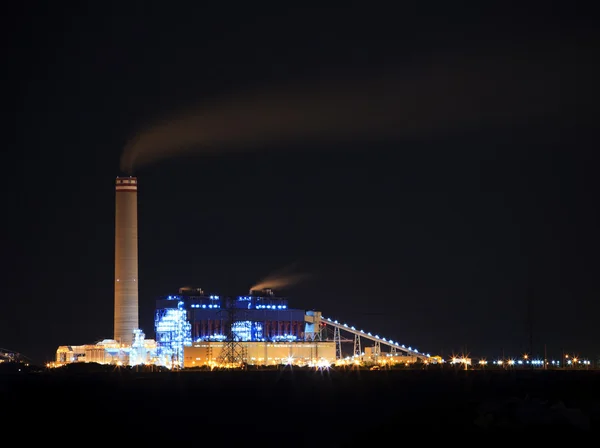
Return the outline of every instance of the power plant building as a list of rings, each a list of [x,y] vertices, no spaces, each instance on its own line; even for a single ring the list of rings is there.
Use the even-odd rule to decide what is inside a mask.
[[[199,288],[181,288],[178,295],[168,296],[156,301],[155,328],[158,357],[167,365],[170,356],[183,367],[220,366],[228,364],[265,365],[290,364],[301,365],[315,365],[333,363],[336,358],[335,342],[320,340],[320,312],[289,308],[287,299],[275,296],[272,290],[253,291],[248,295],[235,298],[223,298],[217,295],[207,295]]]
[[[112,339],[106,339],[94,344],[90,344],[66,346],[59,346],[56,353],[55,365],[59,366],[61,365],[80,362],[92,362],[102,364],[127,365],[157,364],[156,351],[156,342],[151,339],[146,339],[144,334],[140,329],[134,331],[134,339],[131,345],[122,344]]]
[[[343,359],[342,354],[340,330],[350,332],[354,338],[353,360],[362,360],[366,356],[377,360],[381,353],[381,345],[389,347],[392,355],[400,351],[417,358],[427,360],[429,356],[405,346],[322,316],[320,311],[290,308],[287,298],[276,296],[271,289],[251,290],[248,295],[233,297],[206,294],[199,288],[181,287],[178,294],[160,298],[156,301],[155,318],[155,339],[146,339],[143,331],[139,328],[138,265],[138,225],[137,202],[138,182],[136,176],[116,177],[115,191],[114,326],[114,337],[91,344],[59,346],[56,352],[55,366],[80,362],[95,362],[103,364],[128,365],[152,364],[172,368],[262,366],[286,364],[326,367]],[[361,338],[369,340],[374,346],[372,355],[361,350]],[[327,336],[327,328],[334,328],[333,340]],[[394,358],[401,362],[410,362],[408,357]]]

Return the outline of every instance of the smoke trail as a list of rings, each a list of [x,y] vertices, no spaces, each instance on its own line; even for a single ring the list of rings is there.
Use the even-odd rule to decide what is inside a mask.
[[[295,263],[286,267],[271,273],[259,282],[250,288],[250,291],[256,291],[266,289],[283,289],[297,284],[311,277],[312,275],[305,273],[292,272],[297,268],[297,263]]]
[[[591,100],[589,94],[593,87],[592,58],[585,58],[578,52],[560,47],[531,54],[518,52],[438,58],[404,72],[357,79],[331,79],[317,82],[282,86],[235,93],[189,112],[181,113],[138,133],[125,148],[121,160],[121,170],[130,173],[137,168],[150,163],[184,154],[263,147],[268,148],[278,144],[293,143],[363,141],[414,138],[427,138],[489,126],[510,129],[515,125],[543,123],[550,119],[574,118],[572,112],[580,106],[582,99]]]
[[[308,278],[310,276],[307,274],[296,274],[287,276],[267,278],[258,283],[250,288],[251,291],[254,291],[268,289],[284,289],[288,287],[292,286]]]

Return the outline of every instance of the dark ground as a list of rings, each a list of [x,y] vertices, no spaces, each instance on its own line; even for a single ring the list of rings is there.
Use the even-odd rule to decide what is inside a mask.
[[[379,371],[334,369],[327,371],[304,370],[204,372],[135,372],[123,368],[107,372],[76,369],[70,371],[6,372],[0,375],[0,397],[3,427],[15,431],[27,440],[43,441],[61,440],[66,443],[117,442],[159,442],[194,441],[198,445],[211,443],[220,446],[233,446],[245,441],[251,446],[308,446],[315,444],[333,446],[397,446],[411,444],[463,441],[469,443],[503,444],[515,435],[543,441],[594,439],[600,426],[600,371],[464,371],[446,367],[442,370]]]

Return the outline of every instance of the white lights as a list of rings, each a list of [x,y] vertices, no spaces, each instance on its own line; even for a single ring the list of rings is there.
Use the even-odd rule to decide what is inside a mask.
[[[262,305],[256,305],[256,309],[266,309],[273,310],[278,309],[280,310],[287,309],[287,305],[264,305],[260,304]]]
[[[329,369],[329,368],[331,365],[330,361],[329,361],[325,359],[320,359],[315,363],[315,367],[318,369]]]
[[[382,342],[386,345],[390,346],[392,349],[401,348],[405,351],[411,352],[418,357],[423,359],[430,358],[429,354],[420,353],[417,349],[413,349],[410,347],[406,348],[404,344],[400,345],[398,342],[394,342],[392,339],[388,339],[384,337],[380,337],[379,335],[374,335],[369,332],[365,333],[363,329],[357,330],[355,326],[350,326],[346,323],[340,324],[338,320],[333,320],[333,321],[329,318],[322,317],[322,320],[331,323],[332,326],[349,331],[355,334],[355,336],[361,336],[367,338],[369,338],[379,344]]]
[[[159,358],[164,360],[163,365],[174,367],[183,367],[183,347],[192,345],[191,334],[191,325],[187,320],[187,313],[184,307],[184,302],[179,300],[177,308],[169,308],[156,311],[155,328],[157,343],[157,354]]]

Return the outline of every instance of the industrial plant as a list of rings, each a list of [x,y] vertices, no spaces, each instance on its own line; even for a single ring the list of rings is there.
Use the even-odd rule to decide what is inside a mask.
[[[58,346],[54,367],[75,363],[96,363],[128,366],[145,365],[163,366],[171,369],[194,368],[240,368],[251,366],[295,365],[321,368],[336,364],[409,364],[418,361],[437,363],[438,358],[347,324],[323,317],[320,311],[291,308],[287,298],[278,296],[272,289],[250,290],[248,294],[235,297],[225,297],[215,294],[206,294],[200,287],[183,287],[175,294],[156,299],[154,339],[148,339],[139,326],[138,289],[138,225],[137,202],[138,181],[136,177],[117,177],[115,187],[115,266],[114,289],[114,337],[91,344]]]

